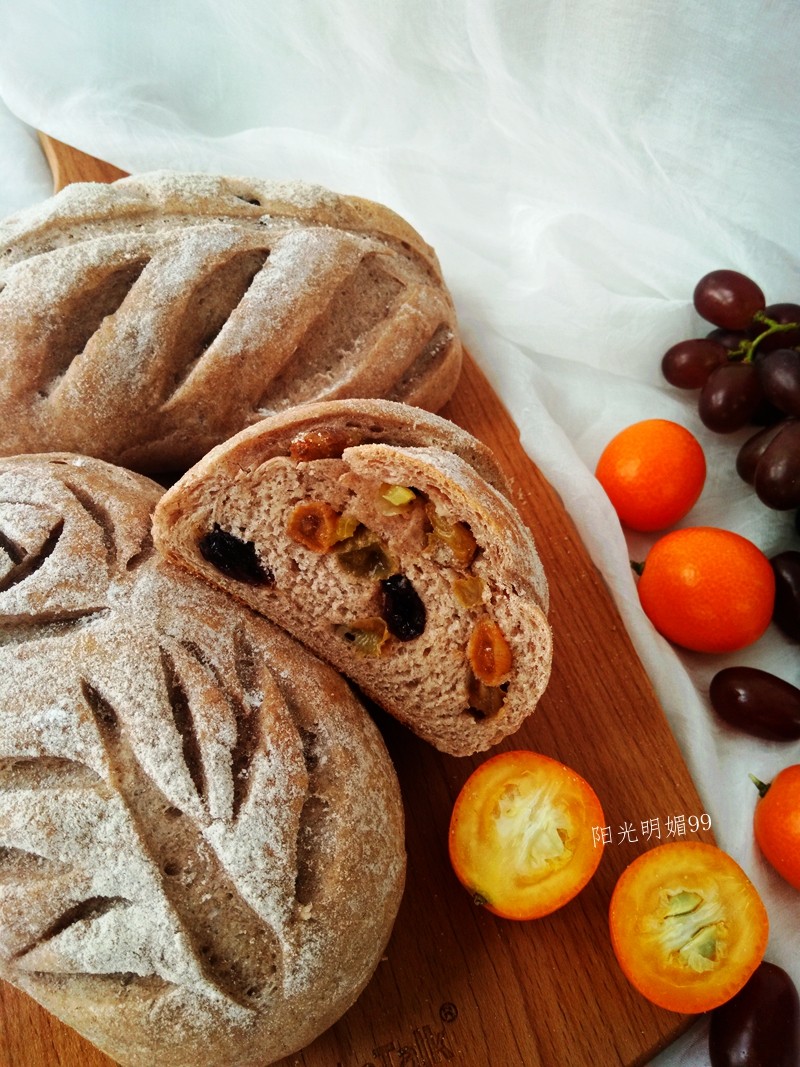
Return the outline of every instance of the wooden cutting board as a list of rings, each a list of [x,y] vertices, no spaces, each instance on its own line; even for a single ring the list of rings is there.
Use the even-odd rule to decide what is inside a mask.
[[[555,651],[552,678],[536,713],[518,733],[495,750],[528,747],[568,763],[592,784],[602,802],[610,839],[595,878],[575,900],[550,917],[525,924],[500,920],[476,906],[451,873],[447,855],[447,831],[453,801],[470,772],[486,757],[459,759],[442,755],[391,721],[380,721],[402,785],[407,815],[408,875],[406,894],[386,955],[359,1001],[336,1025],[304,1051],[281,1062],[281,1067],[508,1067],[631,1067],[646,1063],[694,1020],[655,1008],[628,985],[615,962],[608,935],[607,913],[610,896],[620,872],[642,851],[668,839],[668,820],[683,817],[686,838],[713,840],[711,832],[692,833],[690,819],[705,812],[651,686],[602,579],[590,559],[560,499],[521,448],[516,428],[474,361],[468,355],[458,389],[443,413],[494,448],[515,487],[518,507],[533,532],[550,580]],[[0,982],[0,1063],[9,1067],[109,1067],[111,1061],[12,987]],[[45,137],[41,138],[58,188],[75,180],[111,181],[123,175],[118,169]]]

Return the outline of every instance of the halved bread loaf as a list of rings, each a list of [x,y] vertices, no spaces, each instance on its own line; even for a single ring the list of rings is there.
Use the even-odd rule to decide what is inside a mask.
[[[514,731],[534,709],[549,677],[551,654],[547,582],[531,535],[508,497],[503,477],[490,451],[457,426],[435,415],[383,401],[344,401],[305,406],[264,421],[214,450],[165,494],[154,513],[154,540],[162,554],[227,591],[289,631],[355,681],[367,695],[442,751],[461,755],[486,749]]]
[[[0,976],[20,987],[126,1067],[262,1067],[299,1049],[339,1018],[365,986],[384,951],[400,901],[405,871],[402,806],[396,777],[379,733],[343,679],[285,633],[206,584],[156,558],[150,538],[151,512],[160,492],[158,485],[99,461],[58,454],[0,460]]]
[[[106,184],[72,184],[45,203],[0,222],[0,455],[63,449],[93,455],[142,471],[182,471],[217,443],[264,416],[302,402],[348,396],[383,396],[436,410],[447,400],[457,381],[462,356],[454,311],[435,253],[406,221],[381,205],[306,184],[157,172]]]

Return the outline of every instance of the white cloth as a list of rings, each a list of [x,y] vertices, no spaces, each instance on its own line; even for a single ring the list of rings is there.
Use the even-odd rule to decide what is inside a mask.
[[[752,844],[753,771],[766,781],[784,766],[800,762],[800,743],[761,742],[719,727],[707,703],[707,683],[718,668],[735,663],[760,665],[800,685],[799,650],[773,627],[758,644],[737,655],[703,656],[678,652],[655,634],[640,609],[628,560],[641,557],[656,536],[624,535],[592,472],[603,445],[622,427],[649,415],[675,419],[695,432],[706,450],[710,475],[702,497],[683,525],[720,525],[751,537],[768,555],[799,544],[789,516],[763,508],[733,470],[736,446],[748,433],[716,438],[698,422],[694,397],[670,388],[660,377],[660,356],[672,342],[707,331],[690,306],[694,284],[707,270],[728,265],[756,277],[771,301],[800,300],[800,84],[800,9],[794,0],[583,0],[238,0],[142,0],[129,4],[83,0],[0,0],[0,212],[5,214],[48,195],[48,175],[32,131],[38,128],[133,173],[166,167],[309,181],[386,203],[413,223],[438,252],[469,345],[521,428],[524,445],[563,498],[612,591],[699,788],[719,843],[742,864],[764,897],[773,927],[767,957],[787,969],[800,987],[800,894],[774,875]],[[703,1022],[658,1059],[659,1067],[703,1067],[708,1063]]]

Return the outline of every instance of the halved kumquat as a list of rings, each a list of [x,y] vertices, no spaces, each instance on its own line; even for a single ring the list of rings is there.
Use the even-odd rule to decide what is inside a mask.
[[[612,946],[624,975],[642,995],[660,1007],[679,1013],[700,1013],[712,1010],[734,996],[745,984],[763,959],[769,932],[768,916],[761,898],[741,867],[726,853],[710,843],[669,842],[644,852],[620,875],[612,895],[609,917]]]
[[[449,854],[455,874],[476,902],[500,917],[519,920],[538,918],[557,910],[575,897],[594,875],[603,853],[603,842],[595,830],[605,823],[600,802],[590,785],[572,769],[548,757],[529,750],[503,752],[482,763],[467,780],[454,804],[449,833]]]

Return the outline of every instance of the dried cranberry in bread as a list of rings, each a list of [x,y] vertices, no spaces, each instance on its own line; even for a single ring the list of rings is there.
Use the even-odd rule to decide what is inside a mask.
[[[384,401],[341,401],[305,406],[264,421],[215,449],[166,493],[153,515],[156,546],[165,556],[223,588],[289,631],[355,681],[368,696],[441,750],[459,755],[486,749],[514,731],[533,710],[549,678],[551,655],[547,584],[532,537],[509,498],[503,477],[490,451],[470,435],[439,416]]]
[[[283,632],[205,583],[156,559],[150,538],[150,514],[161,490],[149,481],[96,460],[55,453],[0,462],[0,973],[126,1067],[263,1067],[297,1050],[334,1022],[365,986],[386,945],[402,892],[405,865],[402,812],[397,780],[379,733],[342,678]]]
[[[409,224],[382,205],[308,185],[157,171],[107,184],[75,183],[41,205],[0,221],[0,455],[65,449],[104,458],[134,469],[153,472],[185,469],[217,443],[266,415],[304,401],[351,396],[386,397],[436,410],[449,398],[459,374],[461,354],[454,311],[435,253]]]

